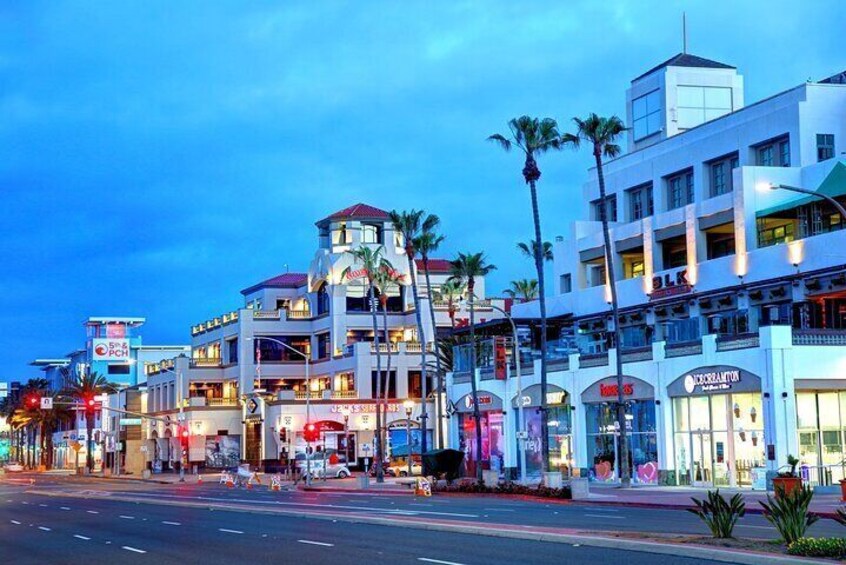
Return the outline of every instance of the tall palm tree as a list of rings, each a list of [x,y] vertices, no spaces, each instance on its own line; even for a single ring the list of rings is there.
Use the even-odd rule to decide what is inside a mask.
[[[523,116],[508,121],[510,133],[508,137],[498,134],[491,135],[488,139],[497,143],[507,152],[516,146],[524,155],[524,167],[522,171],[525,182],[529,185],[534,226],[534,242],[542,242],[537,190],[537,182],[541,175],[535,157],[547,151],[561,149],[562,143],[556,120],[548,118],[541,119]],[[534,253],[534,260],[537,273],[541,322],[541,373],[540,377],[541,391],[541,433],[542,471],[548,470],[549,450],[547,400],[547,323],[544,268],[541,253]]]
[[[618,467],[620,471],[621,483],[624,487],[629,486],[631,480],[628,453],[628,443],[625,431],[625,408],[623,394],[623,373],[618,302],[613,257],[613,250],[609,227],[608,207],[603,166],[603,157],[615,158],[622,152],[618,142],[619,138],[627,129],[621,119],[616,116],[607,118],[591,113],[586,119],[572,118],[577,128],[575,134],[565,134],[561,140],[576,147],[585,142],[592,150],[596,167],[599,190],[606,271],[610,290],[616,352],[616,375],[618,388],[617,403],[617,417],[621,429]]]
[[[429,307],[430,321],[435,343],[435,349],[437,349],[438,336],[433,299],[433,291],[430,277],[429,260],[431,256],[439,247],[445,238],[434,231],[437,225],[427,225],[424,230],[414,241],[415,247],[420,254],[423,265],[427,292],[427,298]],[[445,388],[445,373],[443,369],[440,356],[435,353],[435,372],[437,380],[436,410],[438,443],[439,450],[444,448],[444,416],[443,395]]]
[[[376,458],[375,466],[377,483],[384,482],[384,470],[382,464],[384,460],[384,445],[382,412],[381,408],[382,382],[381,353],[380,353],[375,291],[376,291],[375,278],[378,272],[384,268],[393,269],[383,254],[384,249],[381,245],[377,247],[363,245],[347,251],[353,258],[353,264],[349,266],[341,273],[341,278],[346,277],[358,264],[364,271],[367,282],[374,337],[374,345],[377,363],[376,394]]]
[[[43,410],[40,419],[42,430],[43,461],[48,469],[52,469],[54,463],[53,442],[53,435],[59,428],[61,424],[72,419],[73,414],[66,405],[62,404],[63,397],[57,393],[53,393],[49,395],[53,400],[53,408],[49,410]]]
[[[458,302],[463,298],[466,289],[464,284],[458,281],[452,280],[447,280],[440,288],[436,294],[437,299],[447,303],[448,313],[453,331],[456,325],[455,315],[457,311]]]
[[[527,257],[536,260],[538,249],[538,247],[535,240],[529,240],[529,243],[521,242],[517,243],[517,247],[525,257]],[[552,243],[548,242],[544,242],[542,248],[542,258],[544,262],[551,262],[553,259]]]
[[[432,214],[427,215],[424,210],[413,210],[400,212],[393,210],[389,213],[394,229],[402,235],[412,287],[412,291],[415,307],[415,314],[419,340],[421,344],[421,412],[420,416],[422,432],[421,437],[421,452],[425,454],[428,450],[427,439],[428,420],[427,401],[428,394],[427,387],[428,375],[426,358],[427,352],[427,343],[423,325],[420,301],[418,291],[415,258],[417,250],[415,246],[415,239],[422,233],[432,231],[440,222],[439,218]],[[423,474],[426,474],[424,458]]]
[[[40,403],[33,407],[27,403],[20,408],[24,411],[27,422],[27,426],[29,452],[28,457],[30,466],[35,466],[37,460],[39,464],[44,464],[44,447],[43,412],[40,408]],[[22,387],[21,393],[21,397],[26,399],[34,395],[39,398],[45,395],[49,388],[49,382],[44,378],[40,377],[31,379]]]
[[[378,301],[382,311],[384,333],[386,348],[386,369],[381,387],[382,393],[382,397],[376,401],[381,404],[385,422],[385,427],[387,427],[387,410],[389,381],[391,376],[392,352],[392,345],[389,333],[390,329],[388,319],[388,298],[391,291],[399,286],[404,277],[400,275],[393,269],[383,266],[375,272],[373,279],[374,286],[379,293]]]
[[[517,280],[511,281],[510,288],[503,290],[504,294],[508,295],[513,299],[518,299],[525,302],[536,299],[538,295],[538,282],[534,279],[521,279]]]
[[[92,371],[72,372],[68,369],[63,369],[66,380],[69,384],[64,393],[72,398],[85,409],[86,431],[86,466],[90,474],[94,467],[93,450],[94,446],[93,435],[93,430],[95,422],[95,411],[88,409],[87,402],[99,395],[116,390],[115,385],[110,384],[104,376]]]
[[[475,373],[476,367],[475,305],[475,284],[477,278],[484,277],[497,267],[492,264],[488,264],[484,254],[480,253],[459,253],[456,259],[451,262],[451,279],[467,286],[469,304],[470,326],[470,344],[471,348],[470,361],[470,378],[473,403],[473,414],[476,436],[476,474],[478,482],[483,483],[482,466],[482,441],[481,418],[478,400],[478,392]]]

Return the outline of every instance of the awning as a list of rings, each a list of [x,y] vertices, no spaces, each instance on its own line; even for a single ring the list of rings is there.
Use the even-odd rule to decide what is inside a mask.
[[[832,197],[834,197],[846,195],[846,164],[839,162],[834,166],[829,174],[816,190],[816,193]],[[761,218],[789,210],[815,202],[819,202],[820,198],[808,195],[773,206],[756,212],[756,217]]]

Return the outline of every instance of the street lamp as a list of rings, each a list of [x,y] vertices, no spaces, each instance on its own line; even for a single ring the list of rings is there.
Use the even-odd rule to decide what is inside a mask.
[[[350,413],[349,407],[345,407],[341,408],[340,413],[342,414],[344,421],[344,428],[345,450],[345,455],[346,463],[349,467],[350,463],[349,450],[349,438],[348,425]]]
[[[310,378],[310,354],[305,353],[277,339],[264,336],[259,337],[248,337],[246,341],[269,341],[275,343],[304,358],[305,362],[306,399],[306,428],[310,423],[310,399],[311,395]],[[306,476],[305,481],[307,486],[311,486],[311,475],[310,471],[311,467],[309,454],[307,448],[306,457]]]
[[[410,399],[403,401],[403,405],[405,409],[406,419],[407,445],[408,471],[408,476],[411,477],[413,473],[412,470],[412,456],[411,425],[411,416],[414,406],[414,402]],[[423,399],[424,403],[425,399]]]
[[[176,371],[163,367],[159,368],[163,372],[167,372],[175,375],[177,381],[178,395],[178,419],[180,427],[184,425],[185,416],[184,415],[184,400],[183,396],[182,371]],[[185,467],[187,460],[187,454],[182,448],[181,437],[180,440],[180,474],[179,482],[185,482]]]
[[[827,201],[835,207],[841,216],[841,222],[846,222],[846,208],[833,198],[827,195],[810,189],[774,183],[762,183],[758,186],[766,190],[773,190],[780,189],[793,192],[810,195]]]

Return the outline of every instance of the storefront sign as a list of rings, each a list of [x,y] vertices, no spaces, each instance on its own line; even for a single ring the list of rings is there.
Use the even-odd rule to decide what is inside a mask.
[[[692,288],[687,279],[687,269],[683,269],[673,273],[665,273],[664,275],[652,277],[652,291],[650,294],[650,300],[656,300],[691,292]]]
[[[338,405],[334,405],[330,408],[332,413],[340,413],[346,409],[350,414],[369,413],[375,413],[376,409],[376,403],[371,404],[358,404]],[[386,404],[386,412],[390,413],[393,412],[399,412],[399,404]]]
[[[369,275],[367,269],[362,268],[358,269],[354,269],[350,270],[346,273],[345,280],[349,281],[360,278],[365,278]],[[395,269],[391,268],[387,271],[392,278],[400,280],[404,279],[405,275]]]
[[[534,384],[522,390],[522,406],[541,406],[541,388],[539,384]],[[546,397],[547,405],[559,405],[568,403],[568,393],[559,387],[548,383]],[[515,395],[512,399],[512,407],[517,408],[521,406],[518,403],[518,397]]]
[[[123,324],[107,324],[106,329],[106,338],[114,338],[121,339],[126,337],[126,326]]]
[[[497,337],[495,340],[494,350],[495,356],[495,378],[498,380],[506,380],[507,370],[506,341],[504,337]]]
[[[668,387],[668,396],[681,396],[735,392],[755,392],[761,390],[761,379],[755,375],[737,367],[720,365],[714,366],[701,367],[688,372],[675,380]]]
[[[503,408],[503,403],[501,398],[494,394],[486,391],[478,391],[477,395],[479,404],[480,411],[501,411]],[[469,413],[473,412],[474,404],[472,394],[467,394],[455,403],[455,411],[458,413]]]
[[[616,399],[618,395],[618,384],[616,375],[611,377],[607,377],[589,386],[581,395],[582,403],[598,403]],[[645,381],[631,376],[624,376],[623,391],[624,398],[628,400],[650,400],[654,399],[654,387]]]
[[[492,404],[492,397],[489,395],[481,395],[477,394],[478,403],[480,407]],[[465,407],[469,409],[473,408],[474,401],[472,395],[467,395],[464,400],[465,400]]]
[[[118,339],[96,338],[92,340],[92,359],[96,361],[126,361],[130,359],[130,348],[128,339]]]

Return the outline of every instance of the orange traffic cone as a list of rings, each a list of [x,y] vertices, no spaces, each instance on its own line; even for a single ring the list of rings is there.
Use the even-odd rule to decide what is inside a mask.
[[[246,484],[246,488],[249,490],[253,489],[252,488],[252,484],[250,480],[248,480]]]
[[[202,475],[198,475],[197,484],[202,484],[203,482]]]

